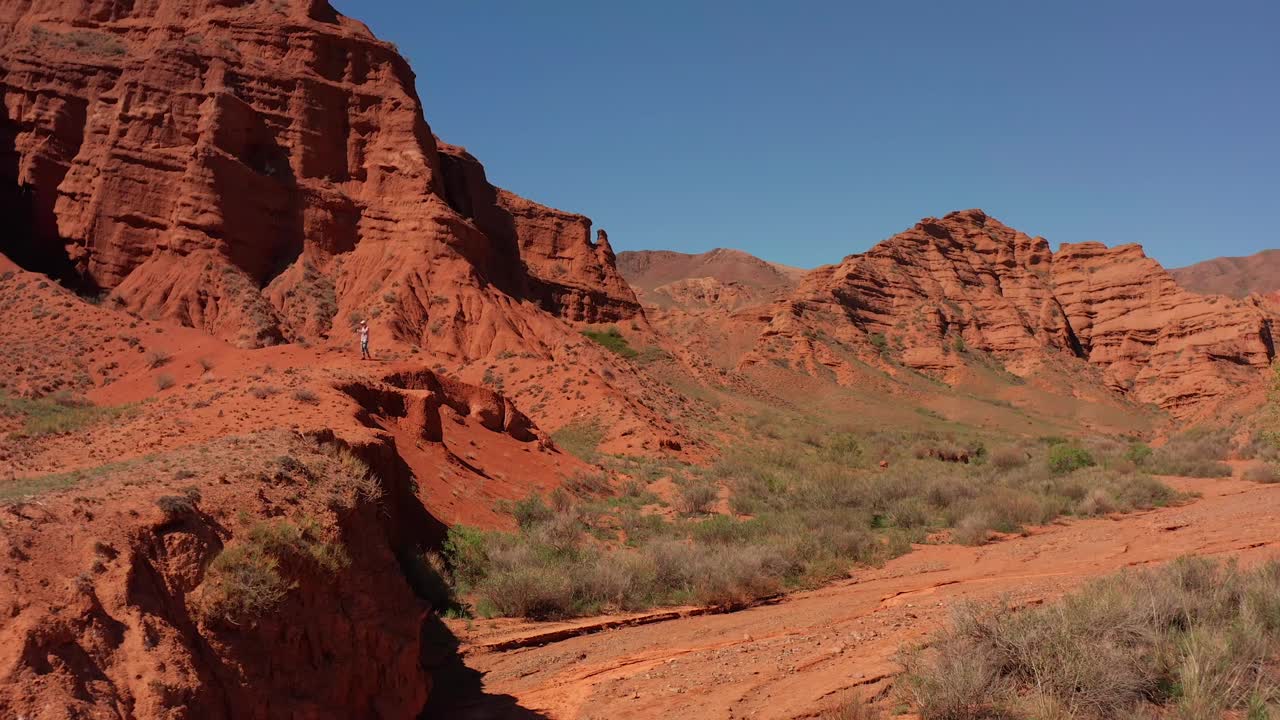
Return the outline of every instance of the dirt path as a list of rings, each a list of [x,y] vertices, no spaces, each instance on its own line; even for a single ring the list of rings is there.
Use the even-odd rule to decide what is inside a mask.
[[[462,642],[466,672],[483,677],[483,696],[446,676],[439,679],[430,718],[550,718],[554,720],[626,720],[630,718],[807,718],[850,692],[871,696],[887,690],[898,667],[892,659],[902,643],[917,640],[946,619],[949,606],[958,600],[1008,598],[1017,604],[1047,601],[1092,577],[1131,567],[1163,562],[1185,554],[1233,556],[1246,563],[1280,555],[1280,485],[1257,485],[1236,480],[1173,480],[1172,485],[1204,494],[1187,505],[1110,519],[1087,520],[1051,526],[1029,535],[978,548],[944,545],[924,546],[878,570],[861,572],[855,579],[738,613],[711,615],[664,614],[647,623],[644,618],[610,618],[643,623],[572,637],[573,626],[519,623],[457,623],[452,628]],[[565,639],[545,640],[547,634],[571,635]],[[603,621],[595,619],[578,624],[590,627]]]

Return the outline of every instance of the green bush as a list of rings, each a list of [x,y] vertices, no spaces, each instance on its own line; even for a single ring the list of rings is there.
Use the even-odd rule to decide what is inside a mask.
[[[1149,461],[1153,454],[1153,450],[1146,443],[1140,442],[1133,442],[1129,446],[1125,454],[1126,459],[1135,465],[1140,467],[1145,465]]]
[[[1079,469],[1096,465],[1092,455],[1086,450],[1078,446],[1069,444],[1056,444],[1049,449],[1048,464],[1050,471],[1059,475],[1069,473]]]
[[[584,336],[614,353],[624,358],[631,359],[638,357],[640,353],[630,346],[628,342],[617,327],[611,326],[598,330],[589,329],[581,331]]]

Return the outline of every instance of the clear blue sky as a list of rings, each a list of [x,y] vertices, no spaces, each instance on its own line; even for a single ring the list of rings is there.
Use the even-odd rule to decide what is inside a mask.
[[[335,0],[335,5],[399,46],[415,68],[427,119],[443,140],[465,146],[484,162],[492,182],[541,202],[590,215],[619,249],[665,248],[695,253],[719,246],[739,248],[778,262],[812,267],[864,249],[924,217],[975,206],[1024,231],[1060,241],[1139,242],[1168,266],[1280,246],[1280,4],[1270,0],[1060,0],[1056,2],[923,0],[818,1],[792,0],[542,0]]]

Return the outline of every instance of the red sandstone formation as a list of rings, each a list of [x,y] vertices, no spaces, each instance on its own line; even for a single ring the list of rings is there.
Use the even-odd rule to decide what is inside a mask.
[[[243,2],[56,3],[4,0],[0,2],[0,86],[6,112],[0,119],[0,207],[21,218],[23,231],[6,239],[0,249],[21,263],[91,288],[108,290],[128,308],[149,317],[172,319],[248,346],[343,333],[351,315],[370,315],[401,339],[444,348],[467,360],[487,354],[504,334],[538,333],[519,306],[527,300],[571,321],[608,322],[640,315],[635,297],[614,270],[608,243],[591,244],[587,218],[553,210],[488,186],[479,163],[456,148],[438,145],[423,117],[410,68],[392,47],[321,1]]]
[[[1079,357],[1102,369],[1108,386],[1186,417],[1258,378],[1274,354],[1268,321],[1256,308],[1227,298],[1198,296],[1182,290],[1162,268],[1133,245],[1109,249],[1095,242],[1065,246],[1055,255],[1044,238],[1033,238],[1009,228],[975,209],[920,222],[917,226],[839,264],[814,270],[774,312],[754,351],[743,362],[749,365],[771,357],[817,374],[822,367],[842,378],[853,377],[841,353],[850,352],[874,362],[890,360],[924,372],[945,374],[965,364],[973,351],[992,354],[1016,372],[1031,373],[1042,359],[1057,354]]]
[[[1263,313],[1246,303],[1219,296],[1202,296],[1182,290],[1170,275],[1136,245],[1108,248],[1099,243],[1065,244],[1053,258],[1054,288],[1088,361],[1103,368],[1106,382],[1117,389],[1130,390],[1138,400],[1155,403],[1179,416],[1187,416],[1214,400],[1225,399],[1260,376],[1259,370],[1268,367],[1275,353],[1269,322]]]

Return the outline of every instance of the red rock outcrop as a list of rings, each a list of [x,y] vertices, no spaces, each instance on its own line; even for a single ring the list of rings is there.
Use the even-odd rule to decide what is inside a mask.
[[[1169,273],[1134,244],[1109,248],[1099,242],[1063,245],[1053,259],[1054,288],[1088,361],[1103,368],[1105,380],[1116,389],[1132,390],[1135,397],[1184,416],[1205,403],[1228,396],[1259,376],[1258,370],[1269,366],[1275,352],[1268,318],[1254,306],[1224,297],[1199,295],[1182,289]]]
[[[965,365],[974,351],[990,354],[1015,372],[1031,373],[1044,358],[1059,354],[1078,357],[1100,368],[1110,387],[1185,417],[1257,377],[1274,355],[1268,319],[1255,307],[1225,298],[1198,296],[1181,289],[1163,269],[1134,245],[1110,249],[1095,242],[1065,246],[1055,255],[1044,238],[1033,238],[1007,227],[976,209],[927,220],[865,252],[810,273],[790,297],[777,305],[753,352],[744,357],[744,366],[772,359],[813,373],[834,372],[838,378],[855,378],[848,365],[849,354],[863,359],[943,375]]]
[[[65,3],[0,0],[0,90],[5,108],[0,120],[0,208],[19,220],[21,231],[5,239],[0,250],[25,265],[111,294],[145,316],[174,319],[247,346],[287,339],[315,339],[355,314],[368,315],[406,341],[437,345],[468,359],[484,355],[504,331],[530,331],[525,301],[573,321],[606,322],[640,315],[639,304],[614,269],[608,242],[591,243],[589,220],[532,203],[489,186],[478,163],[461,151],[438,145],[424,119],[409,67],[393,48],[319,0],[266,3],[223,0]]]

